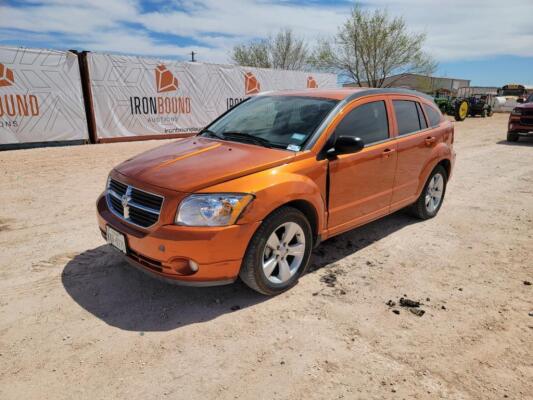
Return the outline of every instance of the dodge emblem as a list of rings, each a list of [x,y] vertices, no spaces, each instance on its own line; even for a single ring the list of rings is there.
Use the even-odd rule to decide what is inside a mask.
[[[123,215],[125,219],[129,219],[129,202],[131,199],[131,198],[128,194],[124,194],[121,198],[121,203],[123,207]]]

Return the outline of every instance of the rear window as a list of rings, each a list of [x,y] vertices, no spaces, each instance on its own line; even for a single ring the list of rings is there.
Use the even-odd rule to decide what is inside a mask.
[[[425,121],[423,115],[419,115],[419,110],[417,106],[417,102],[413,101],[403,100],[393,100],[393,104],[396,116],[398,127],[398,133],[400,136],[412,133],[423,129],[422,126],[421,121],[424,121],[425,126]]]
[[[429,120],[429,123],[431,127],[433,127],[439,125],[441,121],[441,113],[434,108],[426,104],[423,104],[424,110]]]

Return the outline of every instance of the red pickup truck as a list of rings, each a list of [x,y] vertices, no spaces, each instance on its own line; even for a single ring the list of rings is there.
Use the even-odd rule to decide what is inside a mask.
[[[509,117],[507,139],[508,141],[515,142],[519,140],[520,136],[533,136],[533,94],[530,94],[524,102],[513,109]]]

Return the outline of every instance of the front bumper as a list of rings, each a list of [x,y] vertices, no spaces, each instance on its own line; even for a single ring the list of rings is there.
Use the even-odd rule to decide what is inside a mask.
[[[520,136],[533,136],[533,128],[528,128],[530,129],[519,129],[509,130],[508,133],[515,133],[519,135]]]
[[[125,256],[130,263],[139,268],[166,281],[188,285],[205,286],[225,284],[233,282],[237,278],[245,251],[250,240],[260,222],[222,227],[188,227],[169,224],[156,224],[153,228],[145,229],[132,226],[110,211],[103,195],[97,200],[97,215],[98,223],[102,236],[106,237],[107,225],[125,235],[127,251]],[[190,266],[190,260],[197,264],[197,271],[192,270]]]
[[[522,136],[528,136],[533,135],[533,118],[528,119],[526,122],[531,121],[531,123],[524,124],[520,116],[511,116],[508,123],[508,133],[516,133]]]

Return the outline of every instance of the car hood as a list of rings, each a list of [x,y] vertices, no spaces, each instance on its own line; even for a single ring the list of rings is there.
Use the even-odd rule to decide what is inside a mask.
[[[163,188],[183,192],[192,192],[216,184],[270,168],[289,162],[294,156],[293,152],[262,147],[250,144],[218,140],[201,137],[191,137],[161,146],[138,155],[118,165],[115,169],[123,175]]]
[[[533,102],[528,102],[530,103],[522,103],[517,105],[518,108],[525,109],[532,109],[533,107]]]

